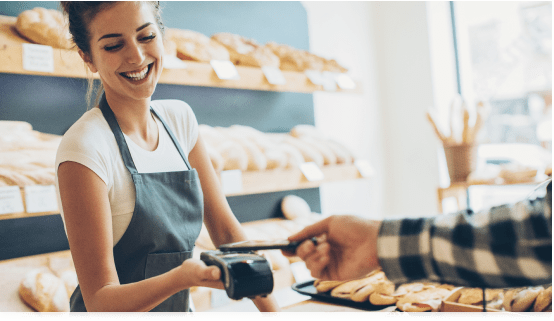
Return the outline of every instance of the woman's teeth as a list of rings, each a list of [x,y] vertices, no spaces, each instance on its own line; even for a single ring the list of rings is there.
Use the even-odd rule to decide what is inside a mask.
[[[144,79],[146,76],[148,72],[149,68],[149,66],[146,66],[146,67],[139,71],[128,72],[126,73],[122,73],[122,75],[132,80],[136,80],[135,81]]]

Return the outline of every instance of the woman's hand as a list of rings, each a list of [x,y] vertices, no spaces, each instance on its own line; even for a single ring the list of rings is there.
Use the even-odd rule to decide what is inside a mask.
[[[289,237],[289,241],[300,241],[305,240],[296,250],[296,254],[305,262],[313,277],[326,280],[347,280],[361,277],[379,267],[377,252],[377,238],[381,222],[367,220],[354,216],[340,215],[327,218],[317,223],[307,227],[298,233]],[[313,236],[317,237],[317,246],[310,240]],[[282,252],[287,256],[291,253]]]
[[[215,266],[207,266],[203,261],[196,259],[188,259],[183,262],[179,268],[181,270],[179,274],[181,276],[184,283],[184,288],[189,288],[193,286],[198,286],[214,288],[219,289],[225,289],[221,280],[221,272],[219,268]]]

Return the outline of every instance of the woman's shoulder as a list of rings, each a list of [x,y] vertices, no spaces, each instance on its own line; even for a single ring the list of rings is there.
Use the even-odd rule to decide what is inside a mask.
[[[175,99],[164,99],[162,100],[155,100],[151,102],[151,105],[156,111],[169,116],[181,117],[185,117],[193,114],[192,108],[185,102],[181,100]]]
[[[181,100],[173,99],[166,99],[162,100],[156,100],[151,102],[151,106],[163,119],[171,123],[180,124],[190,124],[196,122],[196,118],[192,109],[187,103]]]
[[[87,154],[98,153],[98,150],[109,149],[110,143],[114,139],[110,128],[102,114],[98,108],[93,108],[82,115],[66,132],[63,136],[58,151]]]

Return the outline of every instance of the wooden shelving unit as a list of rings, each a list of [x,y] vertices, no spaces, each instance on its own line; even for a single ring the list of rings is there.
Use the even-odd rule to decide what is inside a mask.
[[[187,69],[164,69],[158,83],[166,84],[242,89],[253,90],[310,93],[324,90],[323,86],[313,84],[303,72],[282,71],[287,83],[283,85],[272,85],[268,83],[261,69],[253,67],[236,66],[240,79],[236,80],[222,80],[217,77],[210,64],[191,61],[186,61]],[[14,27],[17,17],[0,16],[0,62],[0,73],[8,73],[75,78],[85,78],[89,77],[98,78],[97,74],[88,73],[83,61],[75,50],[54,49],[54,72],[44,72],[30,71],[23,69],[22,53],[23,49],[22,44],[28,42],[19,36]],[[343,93],[361,93],[361,83],[356,83],[356,89],[348,90],[337,88],[336,92]]]
[[[362,178],[357,168],[353,164],[337,165],[322,166],[321,169],[325,177],[322,181],[308,181],[299,169],[268,170],[264,171],[248,171],[242,173],[243,189],[242,193],[230,194],[225,196],[233,196],[262,193],[311,188],[317,187],[325,183],[349,180]]]
[[[332,165],[320,167],[325,177],[322,181],[308,181],[299,169],[280,169],[260,171],[248,171],[242,172],[242,180],[243,190],[239,193],[229,193],[225,196],[235,196],[301,189],[314,188],[326,183],[357,179],[363,178],[354,164],[345,164],[343,165]],[[60,214],[56,211],[31,213],[24,212],[5,214],[0,215],[1,220]],[[21,190],[22,199],[25,207],[25,193],[23,187]]]

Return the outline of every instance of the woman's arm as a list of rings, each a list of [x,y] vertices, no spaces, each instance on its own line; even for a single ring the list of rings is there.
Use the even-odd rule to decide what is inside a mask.
[[[232,212],[230,207],[222,190],[215,171],[212,166],[207,152],[200,134],[199,133],[196,145],[191,151],[189,155],[189,159],[191,166],[197,170],[200,179],[204,197],[204,222],[211,238],[216,247],[222,244],[248,240],[238,221]],[[278,311],[279,307],[271,294],[266,298],[256,298],[253,301],[260,311],[267,312]]]
[[[222,288],[221,281],[202,281],[203,279],[214,280],[219,279],[219,272],[207,267],[200,260],[187,260],[180,266],[164,274],[135,283],[120,285],[113,258],[113,244],[111,212],[106,185],[93,171],[80,164],[68,161],[59,165],[58,172],[59,189],[69,243],[85,305],[88,311],[149,311],[175,293],[194,285]]]

